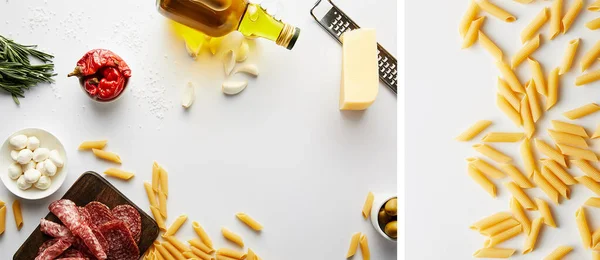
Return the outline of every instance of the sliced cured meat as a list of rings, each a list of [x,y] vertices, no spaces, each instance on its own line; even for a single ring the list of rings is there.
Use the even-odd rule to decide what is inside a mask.
[[[66,227],[62,225],[45,219],[41,219],[40,224],[40,228],[41,232],[45,234],[54,238],[62,238],[72,243],[74,238],[73,235],[70,230]]]
[[[69,248],[58,257],[58,259],[73,258],[87,258],[87,256],[85,254],[78,250],[73,248]]]
[[[57,239],[59,240],[57,241],[49,247],[42,251],[35,259],[36,260],[52,260],[56,258],[60,255],[71,246],[71,243],[61,239]]]
[[[123,221],[130,231],[132,236],[138,244],[141,236],[141,217],[138,211],[133,207],[129,205],[120,205],[113,208],[112,212],[115,218]]]
[[[96,227],[92,223],[91,215],[90,214],[85,207],[78,207],[78,211],[82,220],[83,221],[89,225],[91,227]]]
[[[45,250],[57,242],[58,242],[59,239],[56,238],[54,239],[47,240],[43,243],[42,244],[38,250],[38,255],[39,255]]]
[[[135,241],[134,241],[128,228],[123,221],[119,220],[115,220],[106,223],[98,227],[106,239],[108,243],[109,248],[108,253],[108,259],[113,260],[135,260],[139,259],[139,249]]]
[[[65,258],[58,258],[56,259],[65,260],[89,260],[88,258],[84,257],[67,257]]]
[[[95,226],[99,226],[107,222],[111,221],[115,219],[109,207],[102,203],[97,201],[92,201],[85,206],[85,209],[88,211],[91,218],[91,223]]]

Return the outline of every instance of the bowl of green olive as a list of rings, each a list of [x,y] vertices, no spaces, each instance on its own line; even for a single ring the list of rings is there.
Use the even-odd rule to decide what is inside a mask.
[[[397,196],[393,195],[375,195],[375,200],[371,212],[371,220],[373,227],[377,230],[380,235],[389,240],[395,242],[397,241]]]

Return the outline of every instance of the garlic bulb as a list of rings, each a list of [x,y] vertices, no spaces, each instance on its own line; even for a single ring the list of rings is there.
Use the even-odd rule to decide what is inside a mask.
[[[47,176],[53,176],[55,175],[57,171],[57,166],[50,160],[48,159],[44,161],[44,165],[45,171]]]
[[[17,187],[22,190],[26,190],[30,188],[32,185],[31,183],[27,183],[25,180],[25,179],[24,175],[22,175],[18,178],[17,183]]]
[[[27,145],[27,149],[34,151],[38,148],[40,147],[40,141],[37,137],[33,136],[31,136],[28,138]]]
[[[239,93],[245,89],[247,85],[247,81],[227,81],[222,84],[222,92],[228,95],[234,95]]]
[[[40,162],[45,160],[49,158],[50,153],[49,149],[45,148],[37,148],[33,153],[33,160],[36,162]]]
[[[8,170],[7,170],[9,178],[15,180],[19,178],[23,172],[21,165],[17,163],[11,163],[13,164],[9,165]]]
[[[57,150],[51,150],[50,153],[49,158],[55,166],[59,167],[63,167],[64,163],[64,162],[59,153]]]
[[[41,176],[37,182],[34,185],[37,189],[44,190],[48,189],[51,186],[52,182],[51,178],[47,176]]]
[[[9,140],[9,142],[16,150],[20,150],[26,147],[27,145],[27,140],[28,140],[27,136],[20,134],[22,135],[17,135],[13,137]]]
[[[18,162],[21,164],[26,164],[30,161],[31,161],[33,157],[33,153],[31,150],[27,149],[22,149],[24,150],[19,151],[17,158],[17,162]]]
[[[34,169],[30,169],[26,171],[25,171],[24,175],[26,183],[30,183],[32,184],[37,182],[41,176],[41,174],[38,170]]]

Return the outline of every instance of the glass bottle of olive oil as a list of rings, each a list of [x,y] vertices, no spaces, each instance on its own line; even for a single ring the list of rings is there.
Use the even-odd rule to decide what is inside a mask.
[[[193,28],[213,37],[221,37],[235,30],[239,31],[246,36],[256,36],[265,38],[273,41],[277,44],[291,50],[300,34],[300,29],[280,21],[274,18],[270,15],[259,5],[250,3],[246,0],[157,0],[158,11],[165,16],[175,21]]]

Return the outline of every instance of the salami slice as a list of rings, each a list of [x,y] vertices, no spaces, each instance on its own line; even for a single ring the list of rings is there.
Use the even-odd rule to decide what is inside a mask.
[[[135,260],[139,259],[139,249],[135,241],[134,241],[128,228],[123,221],[119,220],[115,220],[106,223],[98,227],[106,239],[109,245],[108,256],[108,260]]]
[[[83,222],[84,221],[86,223],[91,227],[95,227],[95,225],[93,225],[91,216],[88,210],[84,207],[78,207],[78,211]]]
[[[133,207],[129,205],[120,205],[113,208],[112,212],[115,218],[123,221],[130,231],[132,236],[138,244],[141,236],[141,217],[138,211]]]
[[[92,220],[91,215],[88,210],[84,207],[78,207],[78,210],[80,214],[82,221],[89,226],[92,230],[92,231],[98,240],[100,244],[105,252],[108,250],[108,246],[106,240],[102,234],[94,224],[92,224]],[[85,252],[89,252],[89,249],[88,251]]]
[[[87,256],[85,254],[78,250],[73,248],[69,248],[58,257],[58,259],[73,258],[87,258]]]
[[[55,238],[53,239],[47,240],[43,243],[42,244],[38,250],[38,255],[39,255],[45,250],[57,242],[58,242],[59,239]]]
[[[61,238],[73,243],[74,239],[74,237],[70,230],[66,227],[62,225],[45,219],[41,219],[40,224],[40,228],[41,232],[45,234],[54,238]]]
[[[60,255],[71,246],[71,243],[61,239],[58,239],[58,241],[52,245],[41,252],[35,259],[36,260],[52,260],[56,258]]]
[[[103,224],[107,222],[111,221],[115,219],[109,207],[102,203],[97,201],[92,201],[85,206],[85,209],[88,211],[91,218],[91,222],[93,225],[98,227]]]
[[[56,259],[65,260],[89,260],[88,258],[84,257],[67,257],[65,258],[58,258]]]

